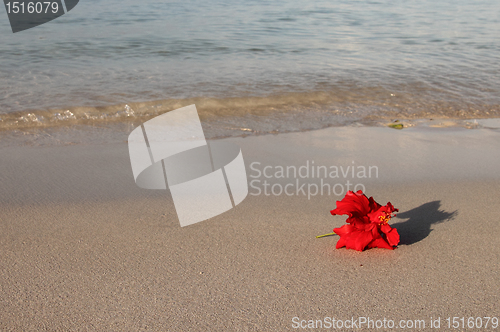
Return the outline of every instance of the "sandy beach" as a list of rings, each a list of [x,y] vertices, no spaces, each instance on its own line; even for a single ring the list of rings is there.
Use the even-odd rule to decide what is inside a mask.
[[[499,129],[413,128],[401,130],[377,127],[340,127],[306,132],[224,139],[241,146],[250,181],[257,180],[244,201],[233,209],[209,220],[181,228],[169,192],[139,189],[134,182],[126,143],[81,144],[65,146],[13,146],[0,148],[0,331],[138,331],[275,331],[304,330],[310,321],[357,320],[361,317],[375,321],[383,319],[415,324],[414,330],[431,330],[431,320],[440,319],[440,330],[449,330],[447,318],[492,317],[500,317],[499,257],[500,135]],[[338,237],[314,238],[344,224],[345,218],[328,213],[342,197],[329,194],[307,196],[295,191],[293,195],[256,194],[265,179],[279,187],[298,180],[307,184],[318,183],[319,179],[257,177],[257,168],[295,165],[297,168],[313,161],[316,166],[376,166],[378,173],[369,178],[349,177],[350,183],[363,185],[367,194],[383,204],[389,201],[401,211],[391,222],[401,235],[401,243],[395,250],[373,249],[362,252],[335,248]],[[344,185],[346,178],[328,180]],[[416,320],[424,321],[425,326],[416,327]],[[364,325],[359,330],[375,330]],[[336,330],[358,330],[344,327]]]
[[[0,23],[0,332],[7,331],[215,331],[500,331],[500,39],[499,0],[415,1],[214,1],[22,1],[5,1],[6,13]],[[370,223],[356,240],[342,238],[341,244],[392,247],[401,238],[394,250],[377,248],[361,251],[337,247],[339,234],[316,238],[344,225],[347,217],[330,214],[349,191],[360,191],[388,208],[369,215]],[[388,201],[399,210],[390,220]]]

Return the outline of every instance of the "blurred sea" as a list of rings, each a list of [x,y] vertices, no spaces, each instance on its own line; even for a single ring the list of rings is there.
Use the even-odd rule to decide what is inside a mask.
[[[282,130],[312,128],[363,121],[426,118],[487,118],[500,116],[500,3],[496,0],[347,1],[297,1],[236,1],[82,0],[71,12],[49,23],[15,34],[11,32],[6,13],[0,21],[0,129],[116,121],[141,120],[195,102],[203,119],[237,127],[242,119],[251,119],[252,126],[263,131],[276,130],[270,119],[278,119]]]

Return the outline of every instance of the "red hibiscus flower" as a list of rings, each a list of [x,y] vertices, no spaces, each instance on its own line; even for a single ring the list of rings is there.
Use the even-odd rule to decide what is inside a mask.
[[[388,221],[393,217],[392,213],[398,210],[389,202],[384,207],[377,203],[372,197],[367,198],[360,189],[357,193],[349,191],[341,201],[337,201],[337,208],[331,211],[331,215],[348,215],[347,224],[339,228],[332,230],[341,237],[336,245],[336,249],[344,247],[361,251],[368,248],[380,248],[393,249],[398,245],[400,238],[397,230],[388,225]]]

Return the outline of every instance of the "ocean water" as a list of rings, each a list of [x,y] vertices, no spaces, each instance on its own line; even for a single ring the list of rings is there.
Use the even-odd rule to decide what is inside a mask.
[[[0,129],[109,121],[138,121],[195,102],[203,119],[247,130],[285,130],[289,127],[300,129],[382,119],[433,118],[475,118],[500,116],[500,2],[496,0],[381,1],[321,0],[252,1],[200,0],[175,1],[83,0],[70,12],[51,22],[16,34],[12,33],[5,13],[0,20]],[[241,127],[242,118],[252,128]]]

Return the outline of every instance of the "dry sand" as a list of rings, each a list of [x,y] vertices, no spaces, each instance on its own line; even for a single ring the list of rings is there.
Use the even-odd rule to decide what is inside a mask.
[[[500,131],[485,129],[406,129],[401,131],[385,128],[331,128],[310,132],[227,139],[241,146],[247,166],[254,161],[266,165],[303,165],[309,160],[318,165],[373,165],[378,167],[379,178],[354,180],[365,185],[368,194],[383,204],[390,200],[401,212],[392,222],[401,234],[401,245],[395,250],[374,249],[363,252],[334,248],[338,237],[314,238],[343,224],[345,218],[331,216],[329,212],[340,197],[331,195],[303,196],[249,196],[233,210],[198,224],[180,228],[169,192],[138,189],[133,181],[126,143],[39,147],[5,147],[1,149],[0,176],[0,331],[76,330],[121,331],[293,331],[292,319],[308,320],[329,317],[345,320],[362,317],[378,320],[425,320],[426,330],[430,329],[430,319],[441,318],[441,330],[448,330],[446,317],[500,317],[499,261],[500,257]],[[283,185],[290,179],[272,180]],[[248,176],[256,174],[247,167]]]

